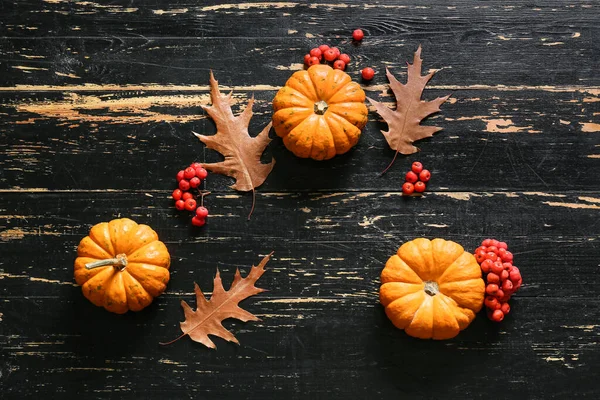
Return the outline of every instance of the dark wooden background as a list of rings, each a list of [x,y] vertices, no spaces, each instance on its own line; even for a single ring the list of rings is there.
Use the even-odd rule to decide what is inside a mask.
[[[522,398],[532,399],[597,397],[600,393],[597,375],[600,367],[600,224],[600,5],[596,0],[494,1],[455,0],[242,2],[174,0],[132,1],[0,0],[0,397],[4,398],[225,399]],[[243,108],[252,92],[257,98],[251,129],[256,133],[270,120],[272,98],[311,47],[324,43],[335,44],[354,58],[347,72],[357,80],[362,67],[373,66],[378,75],[365,89],[369,96],[394,104],[382,72],[386,65],[405,80],[405,62],[422,43],[425,70],[440,69],[424,98],[452,93],[452,98],[430,122],[445,128],[433,138],[420,142],[421,154],[400,158],[387,175],[376,178],[393,156],[379,131],[386,126],[373,111],[357,147],[350,152],[325,163],[296,159],[276,138],[266,151],[277,159],[276,167],[259,191],[253,220],[245,221],[252,196],[231,191],[229,178],[213,175],[208,178],[210,219],[205,229],[192,229],[188,214],[177,213],[170,198],[176,171],[194,161],[219,161],[219,154],[205,148],[190,132],[214,133],[215,127],[199,106],[208,103],[208,72],[211,68],[222,85],[234,89],[235,109]],[[379,274],[387,258],[405,241],[420,236],[453,239],[472,251],[485,236],[507,241],[524,276],[524,286],[511,303],[513,313],[499,326],[482,315],[454,340],[441,342],[414,340],[392,326],[378,303]],[[94,223],[127,216],[153,227],[172,253],[172,277],[166,292],[143,312],[117,316],[90,305],[74,282],[72,270],[78,242]],[[181,298],[193,304],[193,281],[209,292],[216,266],[221,269],[227,286],[237,266],[244,271],[272,249],[276,253],[259,285],[271,291],[245,301],[242,306],[263,319],[257,323],[226,322],[242,346],[216,339],[217,352],[186,339],[164,348],[157,343],[177,337]],[[423,198],[404,198],[399,195],[404,173],[414,159],[422,161],[434,176]],[[348,39],[355,27],[363,27],[368,37],[357,47]]]

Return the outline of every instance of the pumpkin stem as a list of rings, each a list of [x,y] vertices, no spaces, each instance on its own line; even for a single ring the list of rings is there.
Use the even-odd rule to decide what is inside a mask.
[[[315,103],[314,104],[314,112],[319,115],[323,115],[327,110],[328,108],[328,104],[324,101],[322,100]]]
[[[93,269],[98,267],[107,266],[114,266],[117,270],[122,270],[126,267],[128,262],[125,254],[119,254],[114,258],[101,260],[85,264],[85,269]]]
[[[434,296],[439,293],[439,287],[436,281],[426,281],[425,284],[424,289],[425,293],[426,293],[431,296]]]

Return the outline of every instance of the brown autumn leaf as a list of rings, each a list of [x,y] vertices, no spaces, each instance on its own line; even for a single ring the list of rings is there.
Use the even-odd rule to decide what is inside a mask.
[[[249,220],[254,209],[255,199],[255,189],[263,183],[275,165],[275,159],[264,165],[260,159],[263,152],[271,140],[268,134],[272,124],[270,123],[255,137],[249,136],[248,125],[252,116],[252,108],[254,101],[254,96],[250,99],[246,108],[240,115],[234,116],[231,107],[231,93],[223,96],[211,70],[210,75],[210,91],[212,106],[203,106],[203,108],[214,121],[218,132],[210,137],[193,132],[209,149],[216,150],[226,158],[222,162],[203,164],[205,168],[213,172],[233,177],[236,182],[230,187],[239,191],[252,191],[253,198],[251,211],[248,216]]]
[[[160,344],[167,345],[173,343],[188,334],[193,341],[201,343],[210,348],[215,349],[215,345],[207,335],[213,335],[238,344],[240,344],[232,333],[223,327],[222,321],[229,318],[234,318],[244,322],[251,321],[259,321],[257,317],[239,307],[237,303],[249,297],[267,290],[258,288],[253,284],[266,272],[264,268],[274,252],[264,257],[258,266],[253,266],[246,277],[242,278],[239,269],[237,269],[233,281],[229,290],[225,292],[218,268],[214,280],[214,288],[210,299],[208,301],[199,287],[195,282],[196,304],[197,308],[195,312],[184,300],[180,301],[185,315],[185,321],[180,323],[183,334],[169,342]]]
[[[438,127],[421,125],[421,120],[434,113],[440,111],[440,106],[451,96],[440,97],[431,101],[421,100],[422,93],[426,85],[436,72],[434,71],[424,76],[421,75],[422,66],[421,51],[421,45],[414,54],[413,64],[407,63],[408,74],[407,83],[403,84],[396,79],[387,68],[386,73],[397,102],[397,110],[392,110],[383,104],[369,98],[371,103],[388,124],[388,131],[381,131],[385,137],[391,149],[396,150],[394,158],[382,174],[390,168],[399,153],[409,155],[420,150],[412,144],[416,141],[431,136],[443,128]]]

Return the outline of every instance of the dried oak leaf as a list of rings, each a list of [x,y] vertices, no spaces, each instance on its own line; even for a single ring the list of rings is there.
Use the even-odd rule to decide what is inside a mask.
[[[248,125],[252,116],[252,108],[254,101],[254,96],[250,99],[246,108],[240,115],[234,116],[231,107],[231,93],[222,96],[217,83],[211,70],[210,77],[210,91],[212,106],[203,106],[203,108],[214,121],[218,132],[210,137],[193,132],[209,149],[216,150],[226,158],[222,162],[203,164],[205,168],[213,172],[233,177],[236,182],[230,187],[239,191],[252,191],[253,198],[251,211],[248,216],[249,220],[254,209],[255,199],[255,189],[263,183],[275,165],[275,159],[265,165],[261,161],[261,155],[271,140],[268,134],[272,124],[270,123],[255,137],[249,136]]]
[[[401,83],[386,68],[386,73],[397,102],[397,110],[392,110],[383,104],[369,98],[370,102],[384,119],[388,125],[388,131],[381,131],[385,137],[391,149],[396,150],[394,158],[382,174],[390,168],[399,153],[407,155],[420,151],[412,142],[431,136],[443,128],[432,126],[425,126],[420,124],[423,119],[436,112],[440,111],[440,106],[451,96],[440,97],[431,101],[421,100],[422,93],[427,83],[433,77],[435,70],[424,76],[420,75],[422,68],[421,45],[414,54],[413,64],[407,63],[408,76],[406,85]]]
[[[253,266],[246,277],[242,278],[239,269],[236,270],[234,279],[229,290],[225,292],[218,268],[214,280],[214,288],[210,299],[208,301],[199,287],[195,282],[196,304],[197,308],[195,312],[183,299],[181,305],[184,311],[185,321],[180,323],[183,334],[172,341],[160,344],[168,345],[188,335],[192,340],[201,343],[210,348],[216,348],[215,344],[209,339],[208,335],[213,335],[238,344],[240,344],[232,333],[223,327],[222,321],[228,318],[234,318],[244,322],[251,321],[259,321],[257,317],[239,307],[237,303],[249,297],[267,290],[258,288],[253,284],[266,272],[264,268],[274,252],[264,257],[258,266]]]

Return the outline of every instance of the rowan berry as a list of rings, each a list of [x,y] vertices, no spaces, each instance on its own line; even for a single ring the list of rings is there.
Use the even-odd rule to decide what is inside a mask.
[[[420,181],[414,184],[415,190],[416,192],[421,193],[425,191],[426,189],[426,184]]]
[[[489,273],[491,270],[492,265],[493,267],[493,262],[490,260],[485,259],[482,263],[481,261],[481,268],[484,273]]]
[[[173,199],[176,201],[181,199],[182,197],[183,192],[179,189],[175,189],[172,194]]]
[[[360,29],[356,29],[355,31],[354,29],[352,36],[355,41],[361,41],[364,37],[364,32]]]
[[[495,284],[491,283],[487,285],[485,291],[486,293],[493,296],[497,295],[499,288],[497,284]]]
[[[414,190],[414,186],[413,184],[409,182],[405,182],[402,187],[403,194],[408,195],[409,195],[413,194]]]
[[[486,278],[488,283],[493,283],[498,284],[500,281],[500,277],[496,274],[492,272],[488,273]]]
[[[310,54],[306,54],[304,57],[304,63],[305,65],[309,65]]]
[[[419,179],[424,182],[428,182],[430,180],[431,176],[431,174],[429,170],[423,169],[419,174]]]
[[[317,65],[320,63],[319,59],[317,57],[313,57],[311,56],[308,61],[308,65],[310,66]]]
[[[322,53],[320,49],[318,48],[312,48],[309,53],[311,57],[315,57],[319,59],[320,61],[322,58]]]
[[[188,180],[184,179],[183,179],[179,181],[179,189],[181,189],[183,191],[188,191],[190,188],[190,184]]]
[[[339,59],[335,61],[334,60],[333,68],[339,70],[344,71],[346,67],[346,63],[343,61]]]
[[[501,280],[504,281],[508,279],[509,277],[509,272],[507,270],[503,270],[500,275]]]
[[[367,67],[363,69],[362,68],[361,74],[362,78],[367,81],[369,81],[373,79],[375,74],[375,70],[374,72],[373,68]]]
[[[502,289],[506,292],[510,292],[512,291],[514,287],[512,282],[509,280],[504,280],[502,284]]]
[[[337,57],[337,55],[334,49],[330,48],[323,53],[323,57],[324,57],[326,61],[331,62],[335,61]]]
[[[196,200],[192,198],[185,200],[185,209],[188,211],[194,211],[196,207]]]
[[[331,48],[328,45],[324,44],[323,44],[318,47],[318,48],[321,52],[323,54],[329,49]]]
[[[507,251],[505,252],[504,252],[502,256],[502,260],[506,262],[512,262],[513,260],[513,254],[511,252]]]
[[[504,270],[501,263],[497,261],[495,262],[493,262],[490,268],[492,272],[498,275],[500,275]]]
[[[176,178],[178,183],[179,182],[183,179],[184,179],[184,174],[186,173],[182,170],[181,170],[177,173]]]
[[[195,215],[192,219],[192,223],[194,226],[201,227],[205,225],[206,224],[206,220],[198,217],[196,216]]]
[[[405,181],[412,183],[414,183],[418,181],[418,177],[416,173],[412,171],[410,171],[406,173],[405,177]]]
[[[339,60],[343,61],[346,65],[350,63],[351,59],[349,55],[344,53],[345,54],[340,54],[339,59]]]
[[[493,321],[498,322],[502,321],[504,318],[504,313],[500,310],[496,310],[492,313],[491,318]]]
[[[336,47],[332,47],[331,49],[333,50],[335,54],[335,58],[337,59],[341,54],[340,49]]]
[[[188,199],[193,198],[193,194],[189,192],[184,192],[182,196],[182,200],[185,201]]]
[[[503,302],[500,309],[504,315],[507,315],[510,311],[510,306],[507,302]]]
[[[195,176],[189,180],[190,184],[190,185],[192,188],[196,188],[201,184],[201,180],[197,177]]]
[[[196,215],[200,218],[204,219],[205,218],[209,215],[208,209],[203,206],[201,206],[196,209]]]
[[[177,200],[175,203],[175,205],[176,209],[180,211],[185,209],[185,204],[184,200]]]
[[[484,302],[485,306],[490,309],[494,310],[499,303],[496,297],[492,296],[486,296]]]

